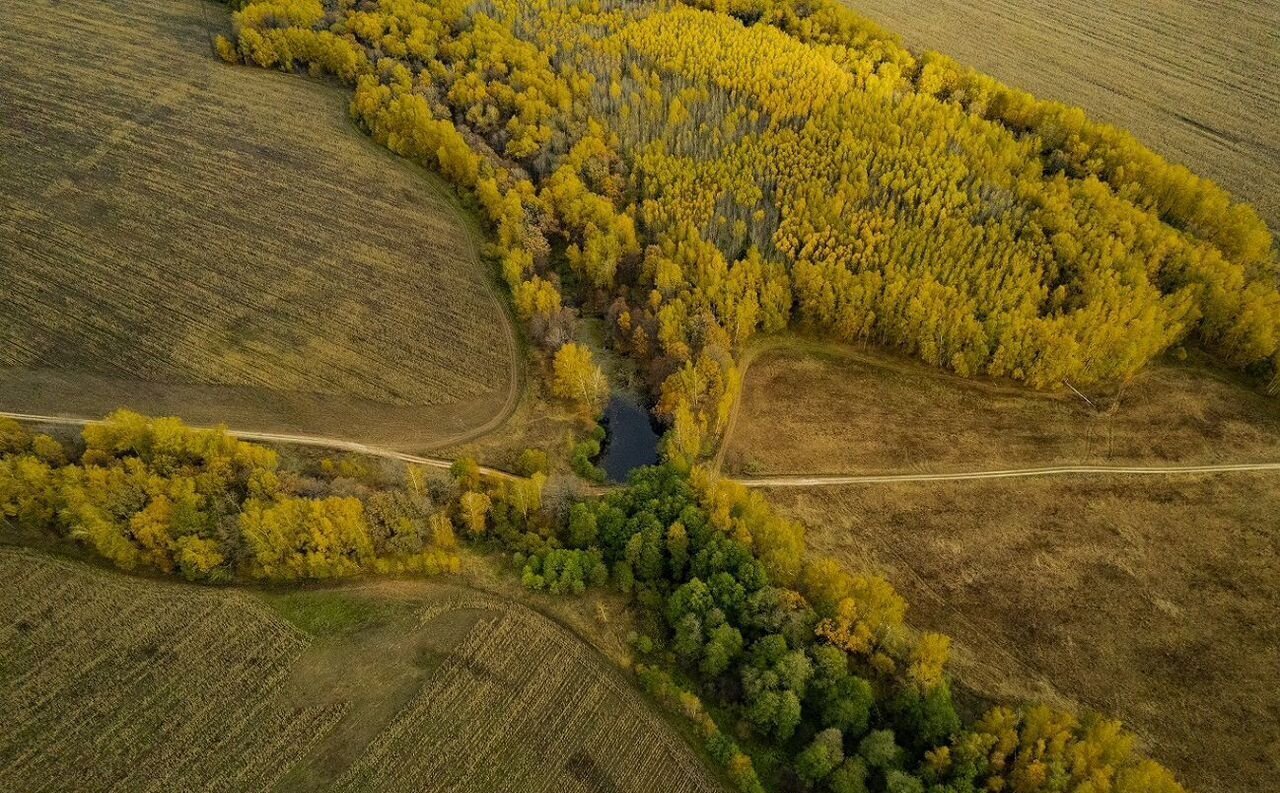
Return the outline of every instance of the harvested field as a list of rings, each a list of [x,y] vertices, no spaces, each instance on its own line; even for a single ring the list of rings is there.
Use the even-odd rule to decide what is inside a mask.
[[[768,495],[784,513],[807,522],[810,545],[860,568],[881,570],[912,606],[907,618],[919,627],[942,631],[956,639],[953,668],[963,688],[1001,702],[1032,698],[1114,714],[1136,731],[1155,757],[1169,766],[1194,791],[1269,793],[1280,788],[1280,629],[1275,616],[1280,613],[1280,492],[1273,475],[1236,474],[1229,477],[1179,477],[1134,485],[1131,479],[1097,477],[1086,478],[777,490]]]
[[[1185,0],[1181,2],[1029,0],[940,0],[924,4],[910,0],[845,0],[849,6],[904,37],[912,48],[938,50],[1005,82],[1043,97],[1081,106],[1095,118],[1128,129],[1151,148],[1224,186],[1239,198],[1254,204],[1273,230],[1280,230],[1280,75],[1280,2],[1269,0]]]
[[[348,122],[342,89],[304,78],[224,65],[210,53],[208,27],[225,25],[226,6],[200,0],[67,3],[39,0],[14,7],[0,31],[0,228],[0,373],[4,408],[100,412],[124,404],[150,412],[181,414],[194,421],[225,420],[267,429],[363,431],[369,441],[411,436],[414,425],[439,424],[416,434],[414,441],[444,440],[511,407],[516,353],[506,315],[475,252],[475,222],[459,209],[444,181],[374,145]]]
[[[28,792],[63,790],[180,790],[234,791],[269,788],[344,716],[344,705],[286,706],[277,699],[292,666],[308,647],[306,638],[264,608],[239,595],[151,583],[19,551],[0,549],[0,723],[0,789]]]
[[[523,793],[633,791],[669,791],[673,793],[719,790],[720,786],[629,687],[603,667],[594,652],[540,616],[513,607],[484,621],[445,661],[433,679],[340,781],[338,790],[415,791],[430,788],[459,791],[507,791]]]
[[[75,779],[76,790],[417,790],[498,791],[721,790],[717,778],[602,655],[557,624],[516,603],[450,584],[407,580],[263,591],[214,590],[135,578],[14,548],[0,548],[0,744],[0,790],[63,790]]]
[[[1090,395],[1098,407],[1092,408],[1077,396],[1042,394],[1018,387],[961,379],[894,356],[845,346],[786,340],[781,346],[759,352],[748,368],[740,407],[724,451],[724,467],[733,473],[790,474],[965,471],[1058,464],[1118,464],[1239,463],[1280,461],[1280,401],[1254,392],[1221,372],[1188,364],[1154,364],[1123,388]]]

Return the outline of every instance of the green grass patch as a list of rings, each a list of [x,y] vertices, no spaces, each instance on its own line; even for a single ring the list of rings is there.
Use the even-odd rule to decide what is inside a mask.
[[[345,592],[327,591],[302,591],[283,594],[263,595],[263,601],[284,619],[312,637],[318,638],[348,636],[385,625],[393,620],[400,609],[397,604],[365,598]]]

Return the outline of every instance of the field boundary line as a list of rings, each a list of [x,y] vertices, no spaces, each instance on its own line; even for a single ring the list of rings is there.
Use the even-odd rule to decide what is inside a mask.
[[[437,449],[463,444],[499,429],[514,413],[524,392],[524,352],[518,340],[518,333],[510,313],[510,303],[495,280],[495,275],[482,259],[476,238],[472,223],[481,224],[481,219],[467,212],[462,205],[459,193],[437,172],[422,165],[434,178],[427,180],[429,187],[450,210],[466,238],[472,264],[482,278],[505,330],[504,337],[510,362],[509,379],[503,404],[498,411],[484,423],[431,443],[428,449]]]
[[[734,401],[729,418],[719,440],[715,455],[712,460],[712,470],[719,475],[723,468],[724,458],[737,425],[745,395],[748,370],[757,358],[774,351],[788,348],[788,339],[781,336],[760,339],[744,351],[738,363],[739,391]]]
[[[501,274],[488,267],[483,259],[476,233],[484,235],[483,220],[464,205],[461,191],[453,185],[436,169],[400,155],[375,142],[365,131],[354,125],[359,135],[368,143],[401,160],[425,171],[430,176],[425,181],[426,188],[446,207],[464,236],[473,269],[479,274],[505,331],[502,335],[508,355],[509,368],[503,403],[494,414],[482,423],[428,443],[423,448],[433,450],[464,444],[497,430],[513,415],[525,390],[525,356],[512,315],[512,304],[501,284]],[[216,58],[215,38],[218,34],[210,23],[206,2],[200,0],[201,14],[211,53]],[[224,25],[222,33],[229,32]],[[388,456],[379,452],[376,456]],[[296,72],[285,72],[295,76]]]

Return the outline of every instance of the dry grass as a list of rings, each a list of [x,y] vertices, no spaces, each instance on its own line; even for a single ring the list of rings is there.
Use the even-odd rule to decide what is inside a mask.
[[[26,552],[0,548],[0,724],[0,789],[34,793],[45,790],[180,790],[234,791],[269,788],[341,719],[346,709],[343,704],[288,705],[277,699],[292,666],[307,648],[307,639],[244,596],[140,581]]]
[[[956,471],[1055,464],[1264,462],[1280,460],[1280,401],[1256,393],[1207,367],[1166,364],[1152,366],[1124,388],[1091,395],[1101,409],[1092,408],[1075,395],[1060,396],[958,378],[902,359],[841,346],[785,340],[782,346],[760,352],[748,368],[741,405],[724,456],[726,470],[764,474]]]
[[[466,637],[487,612],[481,609],[441,609],[440,604],[467,594],[465,590],[430,583],[405,581],[265,594],[267,602],[312,637],[312,647],[293,665],[285,693],[287,703],[323,703],[346,707],[347,715],[323,741],[276,786],[279,792],[331,789],[337,779],[362,757],[371,741],[396,720],[398,713],[412,700],[451,651]]]
[[[442,407],[439,435],[482,421],[507,404],[514,355],[509,326],[468,235],[476,233],[441,180],[377,147],[348,123],[341,89],[303,78],[223,65],[211,55],[205,22],[225,24],[226,7],[197,0],[92,0],[76,3],[37,0],[16,5],[0,28],[0,154],[0,359],[5,407],[71,410],[91,401],[99,413],[122,403],[199,420],[227,405],[218,417],[316,431],[362,423],[401,436],[436,415],[420,406]]]
[[[1256,205],[1273,230],[1280,229],[1280,76],[1276,31],[1280,28],[1280,4],[1273,0],[1196,0],[1151,3],[1143,0],[1090,0],[1084,4],[1062,0],[939,0],[924,4],[910,0],[846,0],[849,6],[898,33],[914,48],[936,50],[1037,95],[1084,107],[1093,117],[1128,129],[1156,151],[1221,184],[1238,197]]]
[[[448,458],[471,457],[483,464],[510,471],[515,470],[521,453],[527,449],[538,449],[548,453],[553,470],[568,471],[568,462],[573,443],[583,437],[589,429],[588,425],[566,402],[551,396],[547,382],[541,378],[531,378],[526,384],[519,402],[508,420],[496,430],[462,443],[436,447],[432,453]]]
[[[1274,617],[1280,612],[1280,492],[1273,473],[1143,479],[1093,476],[1063,479],[779,489],[768,495],[784,512],[808,524],[810,545],[860,568],[882,570],[912,605],[912,622],[957,638],[955,670],[963,686],[993,700],[1040,699],[1117,715],[1142,735],[1152,751],[1197,790],[1260,793],[1280,787],[1280,630]],[[1077,397],[1045,395],[1014,387],[959,379],[895,357],[785,338],[756,356],[748,371],[742,404],[726,453],[726,466],[777,474],[796,473],[978,469],[1054,463],[1280,461],[1280,405],[1203,366],[1166,364],[1153,367],[1123,389],[1095,395],[1103,410],[1093,410]]]
[[[1229,793],[1269,793],[1280,788],[1280,576],[1280,492],[1272,476],[1243,474],[1216,478],[1182,477],[1135,486],[1132,480],[1106,478],[779,490],[769,496],[784,512],[808,523],[810,544],[861,569],[881,569],[912,605],[909,617],[916,625],[948,633],[957,640],[953,669],[964,686],[994,700],[1044,699],[1117,715],[1142,736],[1149,749],[1195,790]]]

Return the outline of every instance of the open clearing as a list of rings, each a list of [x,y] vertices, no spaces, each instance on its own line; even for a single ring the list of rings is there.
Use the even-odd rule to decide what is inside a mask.
[[[779,347],[762,349],[748,367],[741,404],[723,455],[725,472],[756,475],[944,472],[1071,464],[1167,464],[1280,462],[1280,401],[1246,389],[1226,375],[1200,366],[1166,364],[1154,365],[1120,390],[1091,395],[1098,407],[1092,408],[1077,396],[1041,394],[1024,388],[961,379],[894,356],[842,346],[785,339]]]
[[[1143,0],[1090,0],[1081,4],[1060,0],[938,0],[924,4],[911,0],[845,0],[848,6],[899,34],[913,48],[935,50],[1037,96],[1081,106],[1094,118],[1125,128],[1157,152],[1222,185],[1239,198],[1254,204],[1272,229],[1280,229],[1280,105],[1280,3],[1275,0],[1189,0],[1154,2]]]
[[[0,408],[98,415],[121,405],[152,413],[280,431],[325,431],[370,441],[422,447],[450,439],[511,409],[516,351],[506,315],[475,252],[475,222],[459,210],[444,181],[376,146],[349,123],[341,89],[300,77],[224,65],[211,54],[206,24],[222,26],[226,6],[199,0],[35,1],[12,8],[0,34],[0,309]]]
[[[1275,619],[1280,610],[1280,495],[1273,474],[1234,474],[1220,477],[1142,480],[1094,477],[1078,479],[832,487],[770,491],[769,497],[784,513],[807,522],[810,546],[864,569],[881,570],[910,603],[909,620],[919,627],[942,631],[956,639],[954,670],[963,687],[995,700],[1040,699],[1118,716],[1195,791],[1269,793],[1280,788],[1280,628]]]
[[[424,581],[381,581],[337,587],[255,591],[218,590],[131,577],[27,550],[0,547],[0,731],[0,789],[32,791],[65,789],[72,779],[79,790],[420,790],[425,785],[459,791],[714,791],[722,788],[700,759],[601,655],[559,625],[518,604],[457,586]]]

